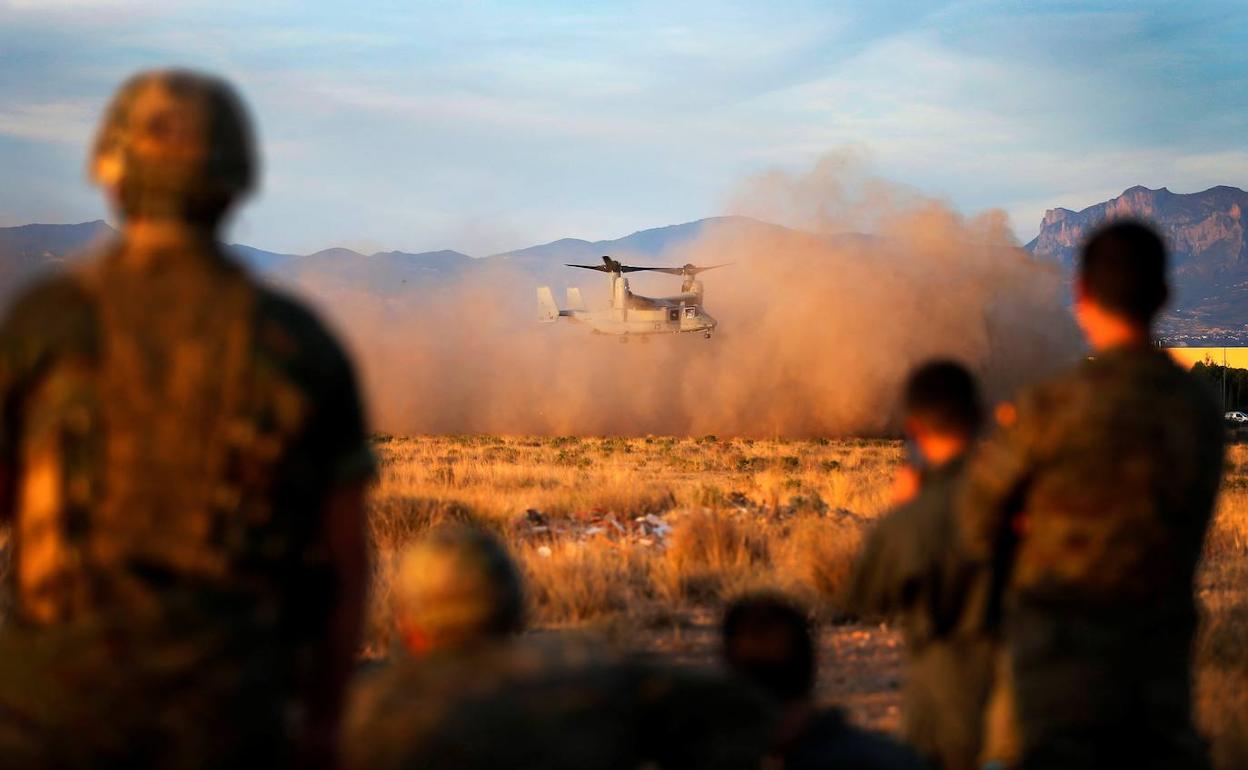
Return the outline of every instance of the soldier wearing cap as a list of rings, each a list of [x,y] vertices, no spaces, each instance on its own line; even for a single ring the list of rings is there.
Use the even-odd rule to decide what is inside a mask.
[[[714,673],[674,668],[614,654],[586,641],[553,636],[517,635],[523,624],[522,579],[503,545],[491,535],[471,528],[437,529],[402,555],[394,584],[395,625],[404,648],[394,659],[363,674],[354,690],[346,723],[345,756],[353,770],[390,770],[394,768],[593,768],[630,770],[650,763],[673,768],[756,768],[763,755],[770,714],[764,702],[749,688]]]
[[[959,505],[960,528],[969,552],[1005,565],[1006,629],[1024,768],[1199,768],[1207,764],[1191,720],[1190,679],[1191,646],[1197,618],[1192,584],[1222,472],[1223,430],[1220,409],[1205,388],[1150,342],[1153,320],[1167,298],[1166,255],[1162,241],[1148,226],[1121,221],[1094,233],[1082,250],[1077,279],[1075,313],[1094,354],[1072,370],[1025,393],[1017,402],[1014,423],[994,434],[969,463]]]
[[[14,619],[0,636],[0,755],[17,767],[219,767],[292,762],[298,754],[307,764],[333,763],[341,697],[358,637],[365,577],[361,497],[372,467],[352,366],[335,340],[304,306],[260,284],[222,250],[217,234],[235,204],[255,186],[257,166],[249,122],[236,93],[221,80],[182,70],[141,73],[123,86],[108,109],[89,166],[121,219],[121,235],[82,267],[34,286],[15,301],[0,327],[0,516],[12,527]]]

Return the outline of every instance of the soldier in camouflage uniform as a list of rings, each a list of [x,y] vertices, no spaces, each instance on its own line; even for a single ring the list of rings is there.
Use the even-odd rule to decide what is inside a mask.
[[[903,733],[907,741],[936,767],[952,770],[972,770],[979,766],[983,741],[984,714],[992,685],[997,643],[987,615],[990,583],[988,564],[968,556],[960,545],[953,501],[969,452],[983,420],[982,405],[974,378],[963,366],[951,361],[933,361],[914,370],[905,387],[903,410],[906,431],[917,455],[912,461],[919,476],[917,494],[885,515],[867,538],[851,582],[848,605],[860,616],[898,618],[905,637],[907,650],[903,704]]]
[[[0,514],[12,529],[14,616],[0,635],[0,758],[22,767],[232,767],[259,763],[332,762],[341,697],[358,636],[365,576],[361,494],[372,469],[352,368],[336,342],[306,309],[252,279],[216,242],[218,229],[236,201],[252,188],[257,169],[244,107],[225,83],[195,73],[171,71],[140,74],[123,86],[107,112],[92,155],[91,175],[107,191],[123,223],[121,237],[79,270],[49,279],[18,298],[0,326]]]
[[[492,536],[473,530],[454,528],[436,531],[402,558],[394,585],[396,626],[405,648],[395,659],[364,674],[356,685],[346,723],[345,754],[353,770],[529,768],[629,770],[651,763],[670,768],[758,768],[770,724],[767,706],[749,688],[711,673],[679,669],[607,653],[598,646],[550,634],[519,636],[523,607],[520,577],[505,550]]]
[[[917,755],[887,737],[853,726],[839,708],[818,707],[813,696],[818,671],[815,637],[808,615],[782,596],[763,593],[740,597],[727,608],[722,623],[723,662],[773,698],[782,710],[773,736],[769,766],[777,766],[791,770],[819,770],[825,767],[845,770],[917,770],[925,766]]]
[[[1190,650],[1197,618],[1192,585],[1222,471],[1223,431],[1220,412],[1210,393],[1150,342],[1151,323],[1167,297],[1165,249],[1157,235],[1143,225],[1119,222],[1095,234],[1083,248],[1076,289],[1076,314],[1095,356],[1019,398],[1012,426],[997,432],[971,462],[958,508],[967,547],[986,559],[995,553],[1009,555],[1007,636],[1026,768],[1203,768],[1203,750],[1191,726]]]

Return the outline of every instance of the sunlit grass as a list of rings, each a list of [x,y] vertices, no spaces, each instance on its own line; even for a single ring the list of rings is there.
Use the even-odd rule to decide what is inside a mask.
[[[700,438],[549,438],[458,436],[377,439],[382,471],[370,504],[370,528],[376,563],[368,649],[379,652],[388,642],[389,585],[395,553],[429,527],[443,521],[465,521],[494,530],[507,541],[525,573],[533,623],[547,628],[625,620],[634,629],[719,603],[742,590],[769,586],[797,595],[824,618],[839,617],[840,598],[863,533],[886,508],[891,478],[903,455],[900,443],[874,440],[801,441]],[[1198,588],[1206,615],[1198,645],[1197,710],[1219,768],[1248,766],[1248,518],[1248,448],[1231,447],[1226,480],[1209,536]],[[589,535],[591,524],[609,519],[626,524],[643,515],[657,515],[670,529],[665,538],[621,537],[610,528]],[[549,532],[536,533],[525,521],[530,510],[552,524]]]

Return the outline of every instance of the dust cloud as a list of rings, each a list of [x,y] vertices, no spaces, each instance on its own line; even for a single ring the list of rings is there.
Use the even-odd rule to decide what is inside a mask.
[[[894,430],[898,389],[911,367],[936,355],[961,360],[981,376],[990,399],[999,399],[1076,358],[1079,348],[1065,303],[1066,286],[1056,267],[1032,259],[1018,247],[1001,211],[965,217],[941,202],[870,176],[851,157],[830,155],[806,174],[769,173],[747,181],[731,198],[730,212],[762,220],[731,219],[662,260],[667,264],[732,262],[732,266],[704,274],[706,309],[721,322],[713,340],[696,335],[665,336],[624,344],[562,320],[557,324],[536,323],[535,277],[503,261],[479,266],[455,281],[382,298],[308,280],[303,287],[319,298],[355,353],[377,429],[394,433],[655,434],[796,437],[881,434]],[[583,286],[591,305],[606,302],[604,275],[563,269],[568,284]],[[644,294],[676,294],[679,278],[643,273],[631,276],[633,290]]]

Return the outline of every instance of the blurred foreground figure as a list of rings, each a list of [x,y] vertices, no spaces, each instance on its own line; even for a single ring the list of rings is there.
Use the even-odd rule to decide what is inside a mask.
[[[198,767],[279,766],[332,763],[343,689],[358,636],[364,581],[362,490],[372,468],[351,366],[332,337],[303,307],[262,287],[222,252],[216,234],[235,202],[252,188],[256,170],[248,118],[233,91],[219,80],[184,71],[142,73],[123,87],[106,113],[90,168],[122,219],[121,237],[81,269],[45,282],[18,299],[0,330],[0,512],[13,530],[15,616],[0,638],[0,755],[9,767]]]
[[[1150,342],[1152,322],[1168,295],[1164,244],[1152,230],[1136,223],[1117,223],[1098,231],[1083,248],[1076,288],[1076,315],[1095,357],[1019,398],[1015,423],[994,435],[970,463],[959,511],[969,547],[981,556],[1008,555],[1008,604],[1006,626],[1026,768],[1203,768],[1203,750],[1191,723],[1190,650],[1197,619],[1192,583],[1222,470],[1223,430],[1220,410],[1209,392]]]
[[[914,754],[886,738],[850,725],[841,711],[833,708],[821,709],[814,702],[813,693],[816,677],[815,643],[807,616],[782,597],[761,594],[740,598],[727,609],[722,623],[723,657],[726,665],[756,685],[781,706],[781,717],[773,739],[772,758],[778,766],[790,770],[815,770],[819,768],[843,768],[847,770],[917,770],[924,766]]]
[[[468,528],[438,530],[403,556],[394,585],[396,628],[407,650],[396,659],[361,676],[347,721],[345,754],[350,768],[377,770],[400,768],[502,768],[633,769],[650,763],[665,768],[758,768],[771,725],[769,711],[750,689],[709,673],[681,670],[612,656],[592,645],[553,638],[519,637],[522,603],[520,576],[502,545],[490,535]]]
[[[905,387],[903,408],[905,429],[913,448],[912,471],[919,477],[916,496],[885,515],[868,538],[851,584],[850,606],[858,615],[898,617],[908,645],[903,698],[903,734],[908,742],[934,766],[951,770],[970,770],[979,766],[983,743],[983,729],[998,647],[987,616],[990,587],[987,564],[966,554],[958,534],[953,500],[970,450],[983,422],[983,409],[975,379],[963,366],[951,361],[933,361],[914,370]]]

